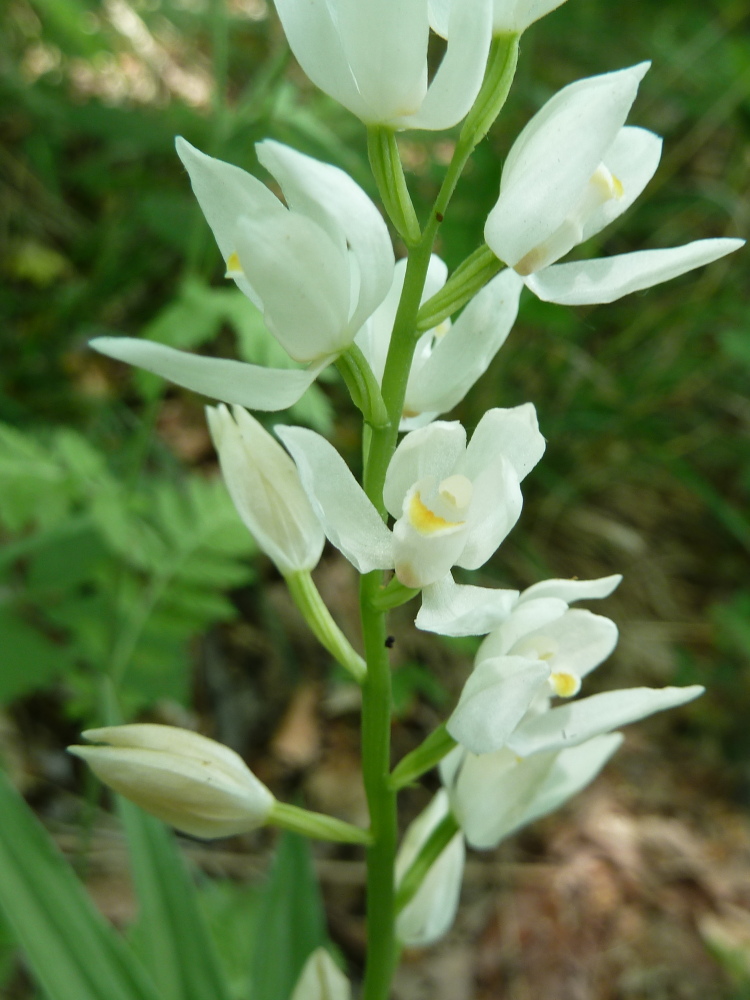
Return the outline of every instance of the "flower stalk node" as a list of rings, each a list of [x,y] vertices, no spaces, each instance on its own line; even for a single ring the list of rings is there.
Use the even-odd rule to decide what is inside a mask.
[[[502,261],[491,251],[487,245],[483,244],[460,264],[442,288],[421,306],[417,317],[416,330],[418,335],[435,328],[468,303],[503,267]]]
[[[388,426],[388,413],[377,381],[361,349],[355,344],[351,344],[348,349],[339,356],[336,362],[336,366],[348,389],[354,404],[363,415],[365,422],[375,429],[380,429]]]
[[[310,838],[342,843],[348,843],[369,846],[373,843],[372,835],[369,831],[339,819],[276,800],[268,816],[268,823]]]
[[[285,579],[291,596],[319,642],[327,649],[340,665],[350,673],[360,685],[364,682],[367,672],[366,662],[353,648],[334,621],[318,590],[309,572],[302,571],[287,575]]]
[[[492,42],[485,77],[475,103],[465,119],[460,135],[460,141],[470,143],[472,149],[484,138],[504,106],[515,75],[518,58],[520,35],[513,33],[496,35]]]
[[[405,179],[402,163],[394,131],[390,128],[379,126],[372,126],[367,129],[368,143],[368,152],[371,168],[386,211],[395,228],[408,246],[416,246],[420,241],[422,234]]]

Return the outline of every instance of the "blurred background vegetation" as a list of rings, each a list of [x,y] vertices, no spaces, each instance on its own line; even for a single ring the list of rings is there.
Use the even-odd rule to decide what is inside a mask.
[[[72,788],[73,768],[58,750],[97,718],[104,684],[113,682],[127,715],[179,722],[209,712],[216,736],[259,755],[305,679],[329,676],[325,658],[288,629],[273,571],[240,524],[219,482],[199,398],[92,354],[86,341],[100,335],[146,336],[172,345],[259,362],[285,363],[250,304],[222,277],[222,264],[173,148],[176,133],[210,153],[255,171],[254,142],[269,136],[346,169],[374,196],[360,123],[312,88],[292,59],[272,9],[262,0],[8,0],[0,8],[0,726],[17,779],[41,811],[54,816],[52,783]],[[455,414],[472,428],[487,407],[534,401],[550,448],[526,486],[522,522],[480,580],[522,587],[550,575],[588,577],[623,571],[626,580],[604,609],[621,625],[621,648],[599,683],[705,683],[710,693],[692,708],[658,724],[673,758],[697,760],[711,785],[742,810],[750,798],[750,421],[747,259],[741,253],[679,280],[608,306],[572,310],[524,297],[518,324],[487,375]],[[586,256],[671,245],[712,236],[747,236],[750,213],[750,3],[746,0],[639,0],[613,7],[598,0],[571,0],[524,35],[519,73],[501,122],[475,156],[442,229],[440,250],[452,268],[476,247],[497,192],[502,160],[519,129],[555,90],[576,78],[652,59],[630,121],[664,135],[665,153],[657,175],[633,210],[579,251]],[[397,708],[407,731],[430,723],[457,685],[449,664],[466,662],[472,643],[442,649],[405,640],[396,676]],[[337,378],[331,375],[282,418],[305,423],[333,437],[356,465],[357,433]],[[430,204],[451,151],[451,135],[404,134],[401,146],[420,213]],[[323,570],[333,602],[351,585],[344,568],[329,556]]]

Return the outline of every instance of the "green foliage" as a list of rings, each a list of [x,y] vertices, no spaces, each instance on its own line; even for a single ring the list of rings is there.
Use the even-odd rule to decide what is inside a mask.
[[[91,710],[97,676],[110,675],[130,711],[161,697],[185,698],[187,681],[185,657],[187,641],[213,623],[233,617],[235,609],[223,592],[251,581],[253,575],[246,559],[254,553],[253,541],[238,518],[221,480],[193,475],[180,485],[164,475],[145,478],[130,490],[111,470],[103,454],[69,428],[38,437],[0,426],[0,527],[11,536],[0,562],[4,593],[0,616],[4,629],[4,668],[0,677],[0,702],[64,676],[77,695],[79,712]]]
[[[132,873],[139,902],[139,918],[132,941],[165,1000],[231,1000],[230,987],[221,967],[199,904],[197,894],[171,832],[161,823],[126,800],[118,797],[118,810],[127,834]]]
[[[261,931],[256,934],[252,955],[251,974],[251,1000],[288,1000],[303,966],[312,951],[325,943],[325,920],[321,897],[313,867],[309,842],[294,834],[285,831],[279,843],[276,856],[260,907],[257,926]]]
[[[0,906],[48,1000],[163,1000],[134,956],[116,933],[103,919],[65,861],[60,857],[29,809],[0,772],[0,808],[3,818],[0,828]]]
[[[403,717],[409,712],[416,697],[421,695],[436,708],[445,708],[447,704],[449,695],[444,686],[431,670],[419,663],[409,663],[401,666],[392,673],[392,694],[395,717]]]

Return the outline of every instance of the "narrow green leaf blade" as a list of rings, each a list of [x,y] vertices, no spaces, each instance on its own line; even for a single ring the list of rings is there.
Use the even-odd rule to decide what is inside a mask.
[[[305,838],[285,832],[280,840],[270,877],[261,905],[251,968],[252,1000],[289,1000],[305,961],[314,949],[326,943],[325,917],[321,896],[315,875],[309,843]]]
[[[98,912],[72,871],[56,850],[31,811],[0,771],[0,906],[39,983],[51,1000],[164,1000],[152,984],[136,957]]]
[[[165,1000],[231,1000],[231,993],[197,900],[197,895],[173,836],[164,825],[124,799],[118,797],[118,809],[127,834],[132,872],[140,905],[139,940],[144,961]]]

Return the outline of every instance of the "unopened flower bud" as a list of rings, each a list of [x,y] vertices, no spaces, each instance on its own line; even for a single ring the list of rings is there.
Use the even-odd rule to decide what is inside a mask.
[[[189,835],[206,839],[225,837],[255,829],[267,821],[275,801],[274,796],[254,775],[234,751],[220,743],[185,729],[157,724],[132,724],[84,731],[84,737],[98,745],[68,747],[69,751],[84,760],[104,783],[162,821]]]
[[[349,981],[336,965],[328,952],[323,948],[317,948],[308,958],[290,1000],[350,1000],[351,992]]]
[[[210,432],[219,456],[222,472],[230,494],[240,516],[260,546],[284,575],[313,568],[319,560],[325,540],[323,529],[302,486],[295,464],[278,442],[243,408],[234,406],[231,414],[226,406],[206,407]]]

